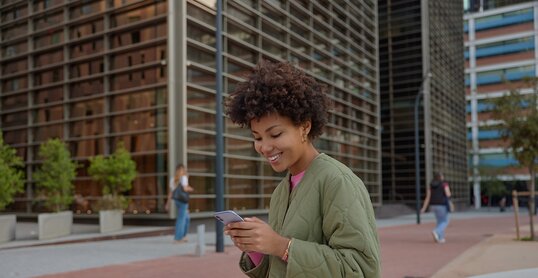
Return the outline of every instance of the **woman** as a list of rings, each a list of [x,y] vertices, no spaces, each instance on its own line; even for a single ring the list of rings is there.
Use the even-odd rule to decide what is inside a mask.
[[[379,245],[372,205],[367,191],[361,180],[346,166],[325,154],[319,154],[312,141],[322,134],[322,130],[327,121],[329,101],[324,87],[303,72],[286,63],[273,63],[262,60],[245,82],[238,84],[227,103],[227,112],[233,122],[251,129],[255,150],[265,158],[276,172],[288,172],[271,196],[268,224],[255,217],[245,218],[244,222],[230,223],[225,228],[225,232],[243,253],[240,260],[240,269],[250,277],[380,277]]]
[[[188,203],[182,202],[174,199],[174,202],[177,209],[177,215],[175,227],[175,231],[174,240],[177,242],[186,242],[188,238],[186,238],[189,228],[190,218],[188,212]],[[169,186],[169,191],[165,208],[168,212],[172,198],[172,194],[176,186],[182,186],[186,192],[191,192],[195,190],[189,185],[187,172],[185,166],[182,164],[177,164],[174,177],[170,179]]]
[[[431,183],[429,187],[427,187],[425,200],[422,208],[420,212],[424,213],[430,204],[430,210],[435,214],[436,220],[436,228],[432,232],[433,237],[435,242],[440,243],[446,243],[445,234],[445,230],[448,225],[449,221],[447,202],[451,195],[450,189],[448,183],[444,181],[443,173],[435,173],[434,179]]]

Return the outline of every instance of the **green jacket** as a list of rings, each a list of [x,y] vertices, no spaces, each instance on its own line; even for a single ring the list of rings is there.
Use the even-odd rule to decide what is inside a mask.
[[[283,262],[279,257],[265,255],[261,264],[255,267],[244,252],[241,257],[240,267],[244,273],[251,277],[380,277],[380,262],[379,245],[373,208],[367,191],[362,181],[346,166],[325,154],[320,154],[307,169],[303,178],[290,194],[289,189],[289,173],[272,194],[269,213],[269,224],[278,234],[292,239],[289,251],[288,263]]]

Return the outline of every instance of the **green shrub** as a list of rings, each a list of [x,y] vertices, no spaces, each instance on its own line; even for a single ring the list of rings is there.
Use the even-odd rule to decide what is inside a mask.
[[[6,206],[13,202],[13,197],[16,193],[23,192],[24,184],[24,175],[21,169],[24,165],[22,159],[16,155],[16,150],[8,145],[5,144],[3,138],[1,130],[0,132],[0,202],[0,211],[4,210]]]
[[[58,139],[50,139],[40,146],[38,156],[42,163],[37,171],[33,174],[33,178],[36,183],[36,187],[39,195],[45,198],[45,203],[46,207],[55,212],[66,210],[73,200],[73,190],[74,188],[73,181],[76,176],[77,163],[71,160],[70,152],[65,144]]]
[[[95,207],[96,210],[113,209],[123,209],[127,207],[127,200],[122,195],[124,192],[129,191],[132,187],[132,183],[136,176],[136,164],[132,159],[128,151],[124,148],[123,143],[120,143],[114,153],[107,157],[100,155],[90,159],[90,165],[88,172],[92,178],[94,180],[103,186],[102,192],[104,197],[99,201]]]

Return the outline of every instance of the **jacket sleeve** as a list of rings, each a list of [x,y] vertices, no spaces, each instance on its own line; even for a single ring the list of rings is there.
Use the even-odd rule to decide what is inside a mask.
[[[258,266],[254,265],[251,260],[247,254],[247,253],[243,252],[240,259],[239,264],[241,271],[249,277],[254,278],[266,277],[268,269],[269,262],[267,254],[264,258],[263,258],[261,262]]]
[[[292,241],[289,252],[287,271],[287,277],[310,277],[310,275],[317,277],[380,277],[379,243],[377,233],[374,214],[369,195],[363,183],[355,177],[340,175],[328,183],[321,194],[323,223],[322,229],[326,244],[322,244],[294,239]]]

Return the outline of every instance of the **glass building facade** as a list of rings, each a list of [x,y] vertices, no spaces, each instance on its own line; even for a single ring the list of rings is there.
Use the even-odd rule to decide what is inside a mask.
[[[425,195],[425,189],[433,177],[433,173],[439,171],[443,173],[446,180],[450,183],[455,202],[465,204],[469,203],[469,191],[467,181],[466,152],[464,74],[463,55],[463,33],[459,28],[463,28],[463,3],[459,1],[432,0],[428,1],[413,0],[403,1],[379,1],[380,91],[381,96],[383,199],[385,203],[405,203],[411,205],[416,203],[415,130],[415,103],[418,93],[422,93],[418,114],[419,134],[419,157],[420,161],[419,182],[422,199]]]
[[[506,6],[529,2],[532,2],[532,0],[476,0],[464,0],[464,11],[467,13],[472,13],[485,11],[493,9],[497,9]]]
[[[216,99],[215,41],[215,0],[163,1],[113,0],[77,1],[51,0],[31,1],[1,0],[0,45],[0,124],[6,143],[14,147],[26,162],[27,188],[8,209],[23,214],[37,213],[43,209],[34,194],[32,174],[39,165],[36,155],[40,144],[50,138],[59,138],[66,142],[74,159],[81,164],[75,183],[75,192],[92,203],[101,196],[101,189],[88,175],[89,158],[99,154],[111,154],[119,142],[123,142],[137,164],[138,175],[128,196],[131,200],[126,215],[137,217],[168,217],[164,209],[169,178],[177,162],[187,163],[191,183],[196,191],[191,196],[190,208],[194,217],[208,215],[215,208],[215,107]],[[223,0],[224,92],[230,91],[260,59],[291,61],[328,86],[335,107],[324,135],[316,143],[320,150],[345,163],[363,179],[376,206],[381,204],[381,183],[377,40],[377,4],[374,0],[346,1]],[[262,213],[267,210],[269,197],[281,178],[253,149],[253,140],[248,130],[239,128],[225,119],[224,130],[225,208]],[[90,207],[74,203],[73,210],[79,214],[93,213]]]
[[[529,94],[533,92],[532,86],[524,79],[538,76],[537,58],[538,3],[534,1],[515,1],[518,3],[508,3],[498,8],[489,8],[485,6],[475,11],[470,11],[464,15],[465,49],[465,76],[467,112],[467,129],[469,173],[469,181],[472,183],[477,206],[480,206],[480,197],[485,183],[492,179],[498,179],[503,181],[509,191],[525,189],[525,182],[530,180],[530,176],[526,167],[521,167],[512,154],[506,154],[504,148],[509,144],[501,138],[498,120],[493,119],[492,115],[493,105],[490,101],[512,90],[518,90],[523,94]],[[527,105],[522,103],[522,110]]]

